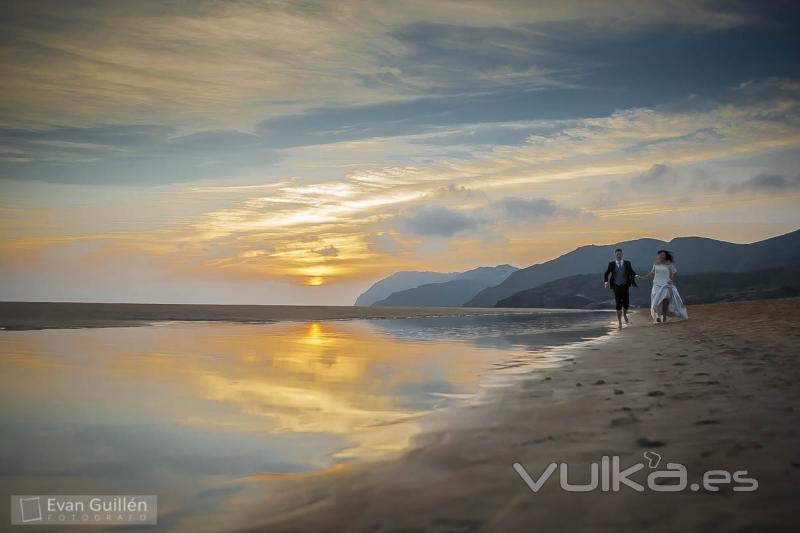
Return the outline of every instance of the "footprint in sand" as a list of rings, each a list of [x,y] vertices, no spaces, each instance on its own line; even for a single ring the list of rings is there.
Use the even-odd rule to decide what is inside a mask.
[[[737,442],[731,447],[726,450],[726,455],[730,457],[738,455],[739,452],[744,451],[748,451],[755,450],[763,448],[763,445],[761,443],[754,441],[745,441],[743,442]]]
[[[639,438],[636,442],[639,446],[648,447],[661,447],[667,444],[666,442],[645,437]]]
[[[697,397],[693,394],[688,392],[680,392],[675,394],[670,397],[672,399],[683,400],[687,400]]]
[[[639,423],[641,421],[634,416],[630,415],[623,417],[615,418],[611,420],[610,426],[613,427],[625,426]]]
[[[721,423],[717,420],[711,419],[705,419],[703,420],[697,421],[692,424],[696,426],[701,425],[712,425]]]

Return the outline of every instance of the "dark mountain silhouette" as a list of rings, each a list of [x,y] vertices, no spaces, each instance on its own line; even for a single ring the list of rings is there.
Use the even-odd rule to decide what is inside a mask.
[[[682,275],[709,272],[744,272],[767,268],[785,268],[800,264],[800,229],[790,233],[750,244],[739,244],[698,237],[686,237],[676,238],[669,242],[646,238],[600,246],[592,245],[584,246],[550,261],[524,268],[512,273],[500,284],[484,289],[463,305],[467,307],[493,307],[497,302],[514,294],[564,277],[582,274],[594,274],[600,280],[614,249],[619,247],[624,250],[625,258],[631,260],[634,269],[640,272],[650,271],[657,249],[666,248],[674,253],[676,265]]]
[[[480,283],[484,283],[488,286],[492,286],[502,282],[512,273],[520,269],[517,267],[507,264],[503,264],[491,267],[479,267],[462,273],[455,279],[460,280],[472,280]]]
[[[443,273],[427,271],[401,271],[392,274],[374,284],[357,298],[354,305],[359,306],[369,306],[377,301],[385,298],[395,292],[411,288],[417,287],[424,284],[449,281],[460,275],[460,272]]]
[[[392,307],[396,306],[403,307],[407,306],[414,307],[460,307],[467,300],[488,286],[478,281],[467,279],[458,279],[443,283],[425,284],[418,287],[393,293],[388,297],[371,305],[375,307]]]
[[[728,301],[800,296],[800,265],[791,268],[779,269],[765,269],[739,273],[705,273],[681,276],[679,271],[676,284],[685,303],[694,304]],[[570,276],[546,283],[537,287],[518,292],[497,302],[496,307],[565,308],[592,309],[610,309],[614,307],[613,293],[602,285],[602,276],[595,273]],[[638,288],[630,288],[631,307],[649,307],[652,282],[642,279]]]
[[[379,299],[370,305],[379,306],[459,306],[483,289],[489,286],[498,284],[518,268],[505,264],[492,267],[480,267],[461,273],[455,273],[454,279],[430,283],[422,283],[410,288],[395,291],[383,298]]]

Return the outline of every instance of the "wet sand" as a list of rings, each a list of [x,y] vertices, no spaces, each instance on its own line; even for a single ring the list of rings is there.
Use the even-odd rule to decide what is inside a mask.
[[[236,322],[314,321],[374,318],[395,318],[513,314],[528,314],[543,310],[490,308],[462,308],[384,307],[328,306],[254,305],[149,304],[18,302],[0,302],[0,329],[13,330],[102,327],[140,326],[155,322],[172,321],[213,321]]]
[[[573,361],[509,388],[486,390],[476,404],[433,413],[433,428],[418,436],[409,451],[397,459],[349,465],[313,475],[255,475],[252,482],[266,493],[261,504],[242,511],[242,523],[230,527],[248,531],[495,532],[534,531],[796,531],[800,523],[795,503],[800,476],[800,299],[787,299],[689,307],[690,320],[653,326],[644,311],[634,314],[632,326],[603,340],[576,347]],[[626,489],[619,492],[566,492],[560,489],[556,473],[537,494],[530,491],[511,466],[518,461],[536,478],[550,462],[569,463],[572,483],[586,482],[590,463],[599,462],[602,455],[618,455],[623,466],[643,461],[643,451],[657,451],[667,461],[686,465],[689,483],[702,480],[703,473],[711,469],[744,470],[760,484],[756,492],[737,492],[725,484],[716,492],[686,490],[672,493]]]

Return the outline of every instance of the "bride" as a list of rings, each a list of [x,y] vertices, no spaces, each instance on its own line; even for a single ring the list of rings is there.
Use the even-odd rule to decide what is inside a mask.
[[[673,256],[669,251],[661,250],[657,252],[657,260],[649,274],[635,277],[640,278],[653,278],[653,284],[651,294],[651,314],[655,322],[666,323],[668,315],[677,316],[687,319],[688,315],[686,308],[673,282],[677,270],[673,264]]]

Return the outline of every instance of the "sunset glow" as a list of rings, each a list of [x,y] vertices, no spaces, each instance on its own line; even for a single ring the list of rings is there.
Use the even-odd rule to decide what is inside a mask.
[[[800,79],[797,35],[767,8],[690,1],[678,11],[657,2],[365,2],[260,2],[181,3],[164,10],[157,1],[127,3],[14,2],[4,15],[0,121],[0,268],[4,277],[1,299],[304,304],[348,304],[375,281],[397,270],[457,271],[504,263],[522,267],[557,256],[581,245],[644,237],[667,239],[692,234],[746,243],[797,229],[800,194]]]

